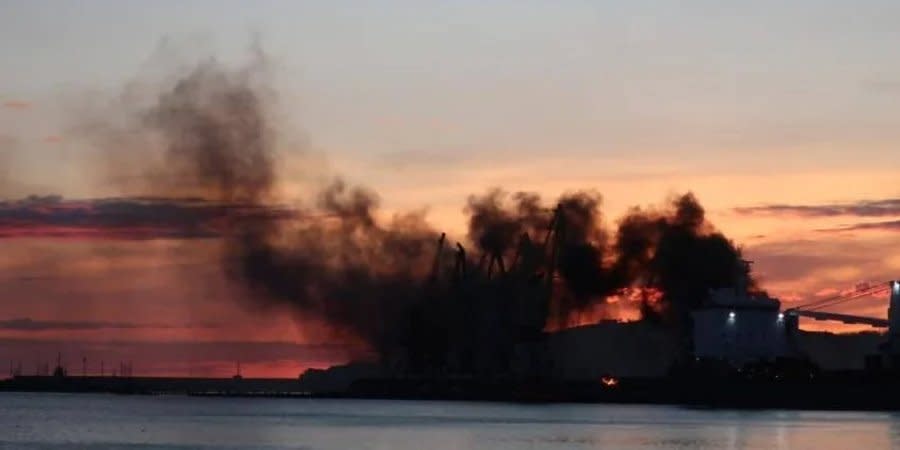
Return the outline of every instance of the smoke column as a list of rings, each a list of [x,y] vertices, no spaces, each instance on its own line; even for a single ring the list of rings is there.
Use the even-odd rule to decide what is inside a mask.
[[[543,320],[545,324],[593,306],[631,286],[662,290],[662,304],[645,302],[645,315],[677,321],[702,300],[709,288],[735,285],[742,257],[738,248],[707,221],[703,209],[691,193],[677,198],[663,211],[632,209],[612,231],[606,228],[600,193],[590,190],[569,193],[548,204],[529,191],[509,194],[498,188],[469,198],[463,212],[468,215],[468,252],[454,254],[450,245],[442,253],[438,248],[440,234],[417,213],[400,214],[383,224],[378,218],[379,196],[373,191],[336,179],[315,194],[313,203],[296,209],[289,219],[277,214],[230,217],[226,231],[223,265],[229,275],[255,293],[256,301],[289,306],[301,316],[322,319],[340,333],[362,340],[383,357],[397,346],[419,346],[421,354],[444,355],[466,320],[491,324],[504,322],[499,316],[512,314],[506,306],[487,299],[508,292],[492,286],[483,271],[487,260],[496,259],[507,269],[531,256],[533,277],[550,276],[555,286]],[[277,198],[275,134],[268,107],[272,95],[251,69],[231,70],[213,61],[203,63],[159,94],[151,105],[132,115],[130,136],[142,135],[162,162],[145,169],[148,195],[197,195],[211,202],[269,208]],[[471,281],[465,289],[434,275],[449,273],[462,259]],[[546,252],[547,237],[552,231],[559,246],[554,262]],[[492,333],[488,339],[507,339]],[[482,312],[479,305],[495,305]],[[539,273],[552,269],[556,276]]]
[[[482,197],[470,197],[467,209],[469,216],[469,238],[482,252],[509,255],[514,247],[515,237],[525,233],[535,237],[545,233],[555,205],[565,224],[557,267],[564,288],[556,296],[552,320],[565,321],[567,314],[583,310],[630,287],[656,288],[663,293],[662,304],[656,304],[647,299],[644,305],[644,316],[683,320],[686,313],[700,305],[709,289],[734,286],[744,274],[741,251],[729,239],[717,231],[705,218],[705,211],[693,195],[689,193],[672,199],[668,207],[660,211],[634,208],[621,218],[613,234],[604,229],[600,210],[601,196],[592,190],[563,195],[552,204],[544,204],[537,194],[520,192],[510,196],[495,188]]]

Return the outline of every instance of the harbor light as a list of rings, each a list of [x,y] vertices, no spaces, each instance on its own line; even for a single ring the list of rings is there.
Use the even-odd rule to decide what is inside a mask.
[[[777,321],[779,322],[783,322],[784,318],[784,314],[783,312],[779,312],[777,317]]]
[[[734,311],[730,311],[728,315],[728,323],[734,323],[736,318],[736,314]]]

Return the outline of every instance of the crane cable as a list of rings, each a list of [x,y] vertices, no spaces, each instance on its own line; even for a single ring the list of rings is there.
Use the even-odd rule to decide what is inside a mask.
[[[879,293],[884,290],[889,289],[888,283],[884,282],[855,289],[849,293],[810,302],[796,306],[790,309],[796,309],[813,310],[828,306],[833,306],[833,305],[860,298],[865,296]]]
[[[807,310],[820,310],[826,307],[830,307],[841,304],[851,301],[860,299],[879,294],[888,290],[888,287],[881,287],[881,288],[864,291],[848,297],[837,299],[825,304],[820,304],[810,308],[810,307],[804,308]]]
[[[809,304],[803,305],[795,309],[814,310],[819,310],[823,308],[833,306],[879,293],[883,289],[873,289],[871,290],[867,290],[855,292],[847,295],[831,298]]]

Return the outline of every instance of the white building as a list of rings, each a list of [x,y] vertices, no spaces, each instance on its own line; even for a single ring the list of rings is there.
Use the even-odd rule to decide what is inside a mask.
[[[750,295],[742,288],[725,288],[711,291],[710,296],[704,307],[692,312],[693,324],[693,349],[695,357],[724,360],[736,366],[761,360],[771,361],[778,357],[792,356],[790,335],[798,328],[796,318],[786,316],[780,312],[780,302],[776,299],[763,295]]]

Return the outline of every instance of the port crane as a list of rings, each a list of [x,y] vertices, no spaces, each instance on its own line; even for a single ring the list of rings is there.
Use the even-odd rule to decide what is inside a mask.
[[[851,324],[863,324],[878,328],[886,329],[886,341],[879,346],[880,354],[867,356],[866,361],[866,367],[882,367],[886,364],[895,370],[900,368],[900,280],[893,280],[887,282],[857,285],[855,289],[837,296],[806,303],[783,311],[784,316],[792,317],[795,324],[798,317],[804,317],[816,320],[825,320],[836,321]],[[888,294],[889,298],[887,318],[881,318],[823,311],[823,309],[860,299],[884,294]]]
[[[810,318],[816,320],[836,321],[849,324],[863,324],[878,328],[887,328],[892,336],[895,332],[900,334],[900,281],[892,280],[892,281],[874,284],[864,283],[857,285],[855,289],[840,295],[810,302],[785,310],[784,314],[788,316]],[[824,311],[823,309],[846,303],[852,301],[877,295],[881,295],[886,293],[890,294],[890,300],[887,318],[880,318]]]

